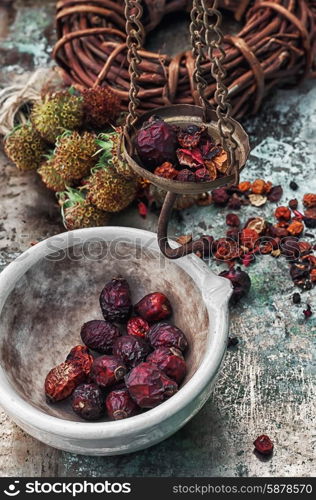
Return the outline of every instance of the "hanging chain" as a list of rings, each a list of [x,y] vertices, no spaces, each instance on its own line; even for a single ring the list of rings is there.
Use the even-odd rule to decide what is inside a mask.
[[[206,120],[206,112],[208,105],[207,100],[205,96],[205,90],[207,86],[207,82],[203,75],[202,64],[205,58],[203,47],[204,47],[204,43],[202,37],[204,27],[203,26],[203,12],[201,8],[199,8],[199,4],[198,0],[193,0],[193,4],[191,12],[191,17],[190,30],[192,50],[195,62],[195,68],[193,74],[193,79],[196,87],[196,91],[198,95],[200,102],[204,110],[204,117]],[[193,100],[196,102],[196,99]]]
[[[125,131],[128,131],[134,124],[137,118],[137,109],[140,103],[138,96],[140,88],[138,82],[141,73],[139,69],[139,66],[142,60],[138,51],[142,49],[145,36],[145,32],[141,20],[143,13],[141,2],[141,0],[125,0],[126,33],[127,33],[126,43],[128,48],[127,57],[129,65],[130,82],[128,114],[126,120]]]
[[[216,82],[216,89],[214,97],[217,106],[216,111],[218,119],[218,127],[222,141],[222,145],[228,154],[230,173],[235,172],[235,182],[238,182],[238,169],[236,166],[236,150],[239,146],[233,136],[235,130],[235,126],[231,116],[232,108],[228,96],[228,90],[224,82],[226,75],[226,71],[224,67],[225,53],[223,46],[223,41],[224,37],[220,28],[222,21],[222,16],[218,8],[218,0],[213,0],[211,7],[208,0],[194,0],[194,6],[197,10],[199,14],[195,14],[195,18],[204,20],[199,25],[199,37],[192,38],[193,50],[193,54],[200,53],[200,46],[204,30],[204,38],[211,64],[211,73]],[[201,76],[201,63],[197,59],[196,70],[198,74],[197,81]],[[204,92],[206,87],[199,86],[196,90]],[[203,94],[200,100],[207,101]]]

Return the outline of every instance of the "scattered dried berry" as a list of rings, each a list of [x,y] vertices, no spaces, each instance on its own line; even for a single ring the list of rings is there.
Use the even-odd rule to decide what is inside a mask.
[[[250,250],[254,248],[258,240],[259,236],[256,230],[252,229],[246,228],[241,231],[240,236],[240,241],[242,245]]]
[[[131,314],[132,310],[132,305],[129,286],[126,280],[122,278],[112,279],[112,280],[106,284],[101,293],[100,298],[100,304],[104,318],[109,321],[121,323],[125,322]]]
[[[275,216],[278,220],[282,220],[289,221],[291,218],[291,211],[288,207],[282,206],[278,206],[280,207],[277,207],[274,214]]]
[[[298,200],[296,199],[291,199],[288,204],[290,209],[295,210],[297,209],[298,205]]]
[[[298,185],[295,181],[291,181],[289,185],[290,188],[295,191],[297,190],[299,186]]]
[[[310,193],[308,193],[304,195],[303,199],[303,203],[306,208],[315,208],[316,206],[316,194]]]
[[[74,391],[72,397],[72,408],[74,412],[82,418],[89,421],[96,420],[102,417],[104,413],[104,398],[101,390],[96,384],[92,383],[79,385]]]
[[[127,324],[127,332],[128,334],[133,336],[145,338],[150,328],[150,326],[147,321],[140,317],[132,317],[134,318],[130,318]]]
[[[253,218],[249,219],[245,225],[245,229],[248,229],[254,231],[259,235],[260,235],[264,234],[267,228],[267,224],[265,220],[261,217],[255,217],[257,218]]]
[[[244,193],[250,190],[251,186],[251,183],[248,181],[243,181],[245,182],[241,182],[238,186],[239,191],[243,192]]]
[[[134,367],[142,361],[145,360],[146,356],[150,353],[151,349],[147,341],[143,338],[130,335],[125,335],[118,338],[114,343],[113,350],[113,354],[122,359],[125,365],[130,368]]]
[[[121,420],[135,415],[139,413],[139,409],[137,405],[130,395],[128,390],[125,388],[114,390],[109,393],[106,398],[106,407],[109,418],[113,420]]]
[[[248,197],[250,201],[250,203],[254,206],[259,207],[263,205],[267,202],[267,197],[263,195],[257,194],[250,194]]]
[[[86,374],[81,365],[81,364],[75,361],[66,361],[52,369],[48,374],[45,380],[45,393],[48,400],[53,403],[54,402],[63,400],[70,396],[76,387],[85,380]]]
[[[81,338],[85,345],[91,349],[104,354],[111,352],[113,347],[113,343],[116,338],[120,336],[120,332],[118,328],[113,324],[108,321],[97,320],[93,320],[84,324],[81,329]]]
[[[293,236],[300,236],[302,233],[304,229],[304,225],[301,221],[297,220],[293,220],[293,222],[287,227],[287,231]]]
[[[147,358],[146,361],[150,363],[155,365],[169,377],[177,382],[178,386],[182,381],[186,374],[186,364],[181,351],[173,347],[159,347],[152,352]]]
[[[284,237],[280,242],[280,247],[282,255],[284,255],[290,262],[295,260],[299,257],[300,253],[299,245],[298,240],[297,238],[290,236],[286,237]]]
[[[217,205],[226,205],[229,199],[229,194],[228,194],[226,189],[222,187],[220,188],[218,188],[212,191],[212,196],[213,202]]]
[[[163,402],[163,401],[177,392],[177,383],[170,379],[154,365],[147,362],[144,362],[132,369],[125,379],[128,390],[131,396],[140,408],[152,408]]]
[[[242,298],[247,295],[251,287],[251,281],[249,275],[244,271],[242,271],[240,267],[232,268],[226,271],[222,272],[218,275],[226,278],[230,280],[233,286],[233,293],[230,300],[231,304],[236,304]]]
[[[251,186],[251,191],[252,193],[261,195],[267,193],[271,187],[270,184],[266,183],[263,179],[258,179],[254,181]]]
[[[179,349],[184,352],[188,345],[188,343],[185,334],[177,327],[165,322],[154,324],[148,333],[148,337],[149,341],[153,348],[164,347],[174,347]]]
[[[227,348],[234,347],[239,343],[239,341],[238,337],[229,337],[227,343]]]
[[[305,283],[309,280],[310,268],[309,264],[308,263],[296,262],[291,265],[290,272],[291,277],[296,286],[303,288],[305,287]]]
[[[273,451],[273,444],[269,437],[266,435],[262,435],[258,437],[257,438],[253,444],[254,444],[256,451],[263,455],[271,455]]]
[[[147,295],[143,298],[135,305],[134,309],[136,313],[147,321],[151,323],[152,322],[158,321],[169,318],[172,313],[172,308],[170,303],[167,297],[162,293],[158,292],[154,292]]]
[[[312,229],[316,228],[316,211],[314,207],[313,209],[309,209],[304,212],[304,219],[303,219],[306,226],[307,227]]]
[[[71,361],[78,362],[81,366],[86,375],[89,375],[93,361],[93,357],[89,354],[89,350],[86,346],[78,345],[71,349],[71,350],[66,359],[66,361]]]
[[[197,148],[193,148],[195,149],[177,149],[176,153],[180,165],[183,166],[191,168],[198,168],[204,165],[203,157],[202,156],[201,151]]]
[[[160,177],[173,180],[177,177],[179,172],[174,168],[172,163],[168,162],[164,162],[163,164],[158,167],[154,170],[154,174]]]
[[[242,204],[242,201],[235,192],[230,198],[227,204],[227,207],[232,210],[238,210],[241,208]]]
[[[292,299],[294,304],[300,304],[301,302],[301,295],[297,292],[296,291],[293,295]]]
[[[199,168],[195,173],[195,178],[196,182],[209,182],[215,179],[211,179],[209,171],[205,168]]]
[[[125,376],[126,372],[126,367],[123,362],[118,356],[114,355],[104,355],[95,359],[90,373],[90,377],[92,381],[102,388],[111,386],[116,382],[120,380]]]
[[[143,162],[148,166],[154,167],[160,165],[164,162],[173,162],[175,159],[175,154],[177,139],[175,131],[170,125],[157,116],[152,116],[143,126],[141,130],[137,133],[136,140],[136,148],[142,162]]]
[[[146,218],[148,212],[148,208],[146,204],[144,202],[140,201],[137,206],[138,212],[141,217]]]
[[[238,215],[231,213],[226,215],[226,223],[228,226],[235,227],[239,227],[240,225],[240,220],[238,216]]]
[[[311,306],[308,304],[307,303],[306,310],[303,310],[303,313],[306,319],[308,319],[312,316],[313,312],[312,313]]]
[[[267,196],[269,201],[275,203],[279,202],[283,194],[283,190],[281,186],[279,185],[275,186],[273,186],[270,190]]]
[[[184,169],[177,173],[177,175],[176,180],[182,182],[195,182],[195,175],[191,170],[187,169]]]
[[[187,128],[179,130],[177,138],[179,143],[182,148],[196,148],[198,145],[200,141],[202,135],[205,131],[205,128],[202,128],[195,125],[189,125]]]

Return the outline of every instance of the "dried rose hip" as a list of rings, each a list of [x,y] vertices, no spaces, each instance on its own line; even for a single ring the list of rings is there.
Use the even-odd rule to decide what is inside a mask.
[[[272,187],[267,195],[269,201],[277,203],[276,202],[280,201],[281,198],[283,194],[283,190],[281,186],[279,185]]]
[[[191,168],[198,168],[204,164],[203,158],[201,153],[199,149],[197,148],[193,148],[195,149],[177,149],[176,153],[180,165],[183,166]]]
[[[125,322],[130,317],[132,310],[132,305],[129,286],[126,280],[122,278],[116,278],[107,283],[103,289],[100,296],[100,304],[104,318],[109,321],[121,323]]]
[[[280,206],[276,208],[275,212],[275,216],[278,220],[282,220],[289,221],[291,218],[291,211],[288,207],[282,206]]]
[[[89,354],[89,350],[86,346],[78,345],[71,349],[71,350],[66,359],[66,361],[71,361],[78,362],[87,376],[90,373],[91,367],[93,363],[94,358]]]
[[[177,327],[166,322],[164,322],[153,325],[148,333],[148,339],[153,348],[164,347],[174,347],[179,349],[183,351],[187,348],[188,344],[185,334]]]
[[[251,287],[251,281],[249,276],[244,270],[243,272],[239,266],[235,269],[233,268],[229,270],[222,272],[218,275],[226,278],[230,280],[233,286],[233,293],[230,300],[231,304],[236,304],[242,298],[247,295]]]
[[[218,188],[212,191],[212,198],[214,203],[218,205],[226,205],[230,197],[225,188],[221,187],[222,188]]]
[[[84,324],[81,329],[81,336],[82,340],[89,348],[94,350],[103,354],[111,352],[113,345],[115,339],[120,336],[120,332],[118,328],[113,324],[107,321],[97,320],[93,320]]]
[[[310,193],[308,193],[304,195],[303,199],[303,203],[306,208],[312,208],[316,207],[316,194]]]
[[[297,220],[295,220],[287,227],[287,231],[293,236],[300,236],[304,229],[304,225],[301,221]]]
[[[152,116],[143,126],[141,130],[137,133],[136,140],[136,148],[141,160],[148,166],[153,167],[160,165],[164,162],[173,162],[175,159],[175,153],[177,141],[176,133],[172,126],[165,122],[159,116]]]
[[[130,368],[135,366],[139,363],[144,360],[151,350],[150,346],[146,340],[142,338],[130,335],[125,335],[115,340],[113,348],[113,353],[122,359],[126,366]]]
[[[209,171],[205,168],[199,168],[195,173],[195,178],[196,182],[209,182],[212,180],[210,176]]]
[[[250,190],[251,186],[251,183],[248,181],[243,181],[245,182],[241,182],[238,186],[239,192],[240,190],[243,194],[244,193]]]
[[[72,408],[74,412],[82,418],[86,420],[96,420],[102,417],[104,413],[104,398],[101,390],[96,384],[92,383],[86,383],[78,386],[74,391],[72,397]]]
[[[238,216],[238,215],[231,213],[226,215],[226,223],[228,226],[235,227],[239,227],[240,225],[240,220]]]
[[[288,204],[290,209],[295,210],[298,208],[298,200],[296,199],[291,199]]]
[[[147,295],[143,298],[135,305],[134,309],[137,314],[149,322],[153,322],[158,321],[169,318],[172,313],[172,308],[170,303],[167,297],[163,293],[155,292]]]
[[[116,382],[120,380],[125,376],[126,372],[126,367],[121,358],[115,355],[104,355],[95,359],[91,369],[90,376],[91,380],[101,387],[107,387],[112,385]]]
[[[155,365],[162,371],[171,379],[176,381],[178,385],[182,382],[186,374],[186,364],[181,351],[173,347],[159,347],[154,351],[147,357],[146,361]]]
[[[195,125],[189,125],[187,128],[179,130],[177,138],[179,143],[182,148],[193,148],[197,147],[200,141],[201,137],[206,128],[202,128]]]
[[[304,213],[304,219],[303,219],[306,226],[307,227],[312,229],[316,228],[316,209],[314,208],[312,209],[307,209]]]
[[[281,253],[290,261],[294,260],[298,258],[300,254],[300,250],[298,240],[297,238],[290,236],[281,239],[280,245]]]
[[[145,338],[150,328],[150,326],[148,322],[142,318],[140,317],[132,317],[134,318],[130,318],[127,324],[127,332],[128,334],[133,336]]]
[[[154,174],[160,177],[161,177],[172,180],[176,178],[178,174],[178,170],[176,170],[170,162],[164,162],[163,164],[158,167],[154,170]]]
[[[106,400],[106,407],[109,418],[113,420],[119,420],[127,418],[135,415],[139,413],[139,409],[137,405],[130,395],[128,390],[125,388],[114,390],[107,395]]]
[[[61,401],[71,395],[76,387],[85,380],[86,374],[80,363],[76,361],[66,361],[55,367],[48,373],[45,382],[45,392],[47,399],[51,402]]]
[[[311,307],[308,303],[305,310],[303,310],[303,313],[306,319],[309,319],[313,314]]]
[[[273,444],[269,437],[266,435],[262,435],[258,437],[257,438],[253,443],[257,452],[264,455],[271,455],[273,451]]]
[[[297,292],[296,291],[293,295],[292,299],[294,304],[300,304],[301,302],[301,295]]]
[[[249,249],[253,249],[256,244],[259,237],[257,231],[253,229],[246,228],[241,231],[240,236],[240,240],[241,244]]]
[[[235,193],[230,197],[230,198],[227,204],[227,207],[232,210],[238,210],[240,209],[242,205],[242,201],[240,197]]]
[[[298,185],[295,181],[291,181],[289,185],[290,188],[295,191],[297,190],[299,186]]]
[[[176,178],[177,181],[184,182],[195,182],[195,175],[191,170],[187,169],[184,169],[179,172]]]
[[[147,362],[143,362],[131,370],[131,371],[125,378],[127,388],[131,396],[140,408],[153,408],[161,403],[166,399],[174,394],[177,390],[177,384],[166,376],[165,374],[154,365]]]

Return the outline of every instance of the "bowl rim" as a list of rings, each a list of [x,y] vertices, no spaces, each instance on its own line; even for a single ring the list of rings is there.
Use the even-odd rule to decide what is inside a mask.
[[[98,440],[139,433],[143,433],[150,428],[158,426],[163,422],[181,411],[202,393],[207,385],[216,377],[226,350],[228,331],[228,302],[232,292],[232,287],[230,281],[214,274],[204,262],[195,255],[190,255],[173,262],[189,274],[201,292],[208,314],[214,313],[214,306],[217,311],[215,334],[209,336],[200,366],[188,382],[171,398],[154,408],[125,420],[100,422],[80,422],[63,419],[48,414],[29,403],[17,393],[7,378],[4,370],[0,364],[0,404],[7,413],[21,422],[45,432],[73,439],[88,440]],[[61,249],[70,248],[74,237],[79,238],[81,244],[94,238],[100,238],[104,241],[111,241],[115,237],[121,236],[123,241],[136,242],[140,240],[145,241],[148,249],[160,253],[155,233],[139,229],[116,226],[105,227],[80,229],[59,234],[46,239],[22,253],[19,257],[5,268],[0,275],[0,317],[5,303],[18,280],[17,273],[24,274],[42,258],[46,255],[56,252],[56,246],[52,245],[55,249],[47,252],[47,247],[58,240]],[[28,267],[22,271],[21,266],[21,260],[28,261]],[[204,278],[207,283],[203,285]],[[14,285],[8,287],[10,283]]]

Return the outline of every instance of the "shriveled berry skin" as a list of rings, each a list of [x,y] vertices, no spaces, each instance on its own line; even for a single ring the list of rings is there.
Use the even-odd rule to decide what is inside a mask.
[[[158,292],[154,292],[147,295],[143,298],[135,305],[134,309],[136,313],[150,323],[163,320],[169,318],[172,313],[172,308],[170,303],[167,297],[162,293]]]
[[[182,382],[186,374],[186,364],[181,351],[173,347],[159,347],[152,352],[145,360],[150,363],[155,365],[162,371],[171,379],[176,381],[178,385]]]
[[[89,375],[94,359],[92,355],[91,356],[88,349],[86,346],[78,345],[71,349],[71,350],[66,359],[66,361],[72,361],[80,363],[86,375]]]
[[[138,337],[130,335],[125,335],[115,340],[113,347],[113,354],[122,359],[124,363],[128,368],[132,368],[145,359],[150,352],[151,348],[149,344],[145,339]]]
[[[148,339],[152,347],[156,349],[160,347],[174,347],[183,351],[187,348],[188,344],[185,334],[177,327],[166,322],[163,322],[153,325],[148,333]]]
[[[125,365],[122,360],[118,356],[112,355],[104,355],[95,359],[90,373],[90,379],[99,386],[103,388],[111,386],[116,382],[122,379],[125,375],[127,370]]]
[[[257,452],[264,455],[271,455],[273,451],[273,444],[269,437],[266,435],[262,435],[258,437],[257,438],[253,443]]]
[[[112,351],[114,340],[120,336],[120,332],[117,326],[113,324],[108,321],[97,320],[93,320],[84,324],[81,329],[81,338],[84,343],[91,349],[104,354]]]
[[[150,328],[150,326],[148,322],[142,318],[140,317],[133,317],[135,318],[130,318],[127,324],[127,333],[130,335],[138,337],[145,338]]]
[[[163,401],[177,392],[177,383],[170,379],[160,370],[154,365],[147,362],[143,362],[138,365],[126,376],[125,381],[130,394],[139,407],[144,408],[153,408],[163,402]]]
[[[132,305],[129,286],[126,280],[122,278],[116,278],[107,283],[103,289],[100,296],[100,304],[104,318],[109,321],[113,322],[124,323],[130,317],[132,310]]]
[[[122,389],[113,390],[107,395],[106,400],[106,407],[109,418],[113,420],[119,420],[127,418],[135,415],[139,412],[139,408],[135,402],[130,395],[127,389],[122,388]]]
[[[176,143],[177,141],[176,133],[173,127],[157,116],[152,116],[143,126],[136,136],[136,149],[142,161],[148,167],[154,167],[160,165],[164,162],[173,162],[175,158]]]
[[[251,281],[249,276],[244,270],[243,272],[239,266],[237,269],[232,268],[232,269],[222,272],[218,275],[226,278],[230,280],[233,286],[233,293],[230,300],[231,304],[236,304],[242,298],[247,295],[251,287]]]
[[[101,390],[96,384],[92,383],[86,383],[78,386],[74,391],[72,397],[72,408],[74,412],[82,418],[86,420],[96,420],[102,417],[104,413],[104,398]]]
[[[55,402],[63,400],[70,396],[76,387],[86,379],[86,374],[80,363],[73,361],[66,361],[55,367],[49,372],[45,380],[45,393],[49,402]]]

